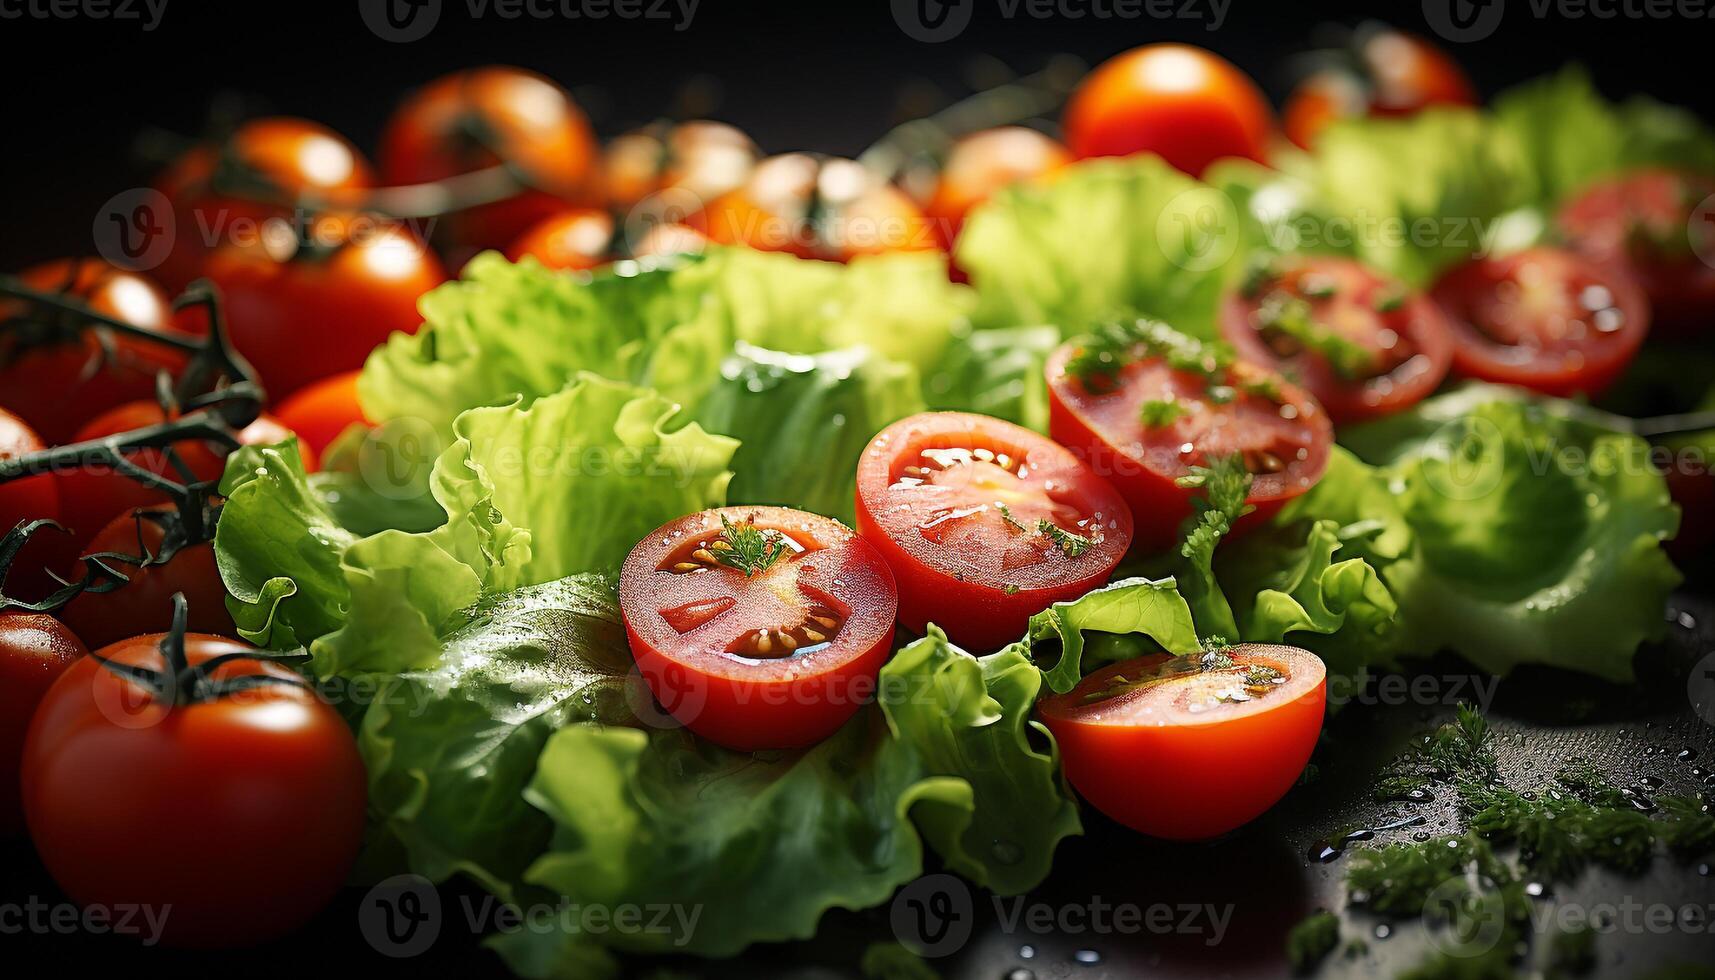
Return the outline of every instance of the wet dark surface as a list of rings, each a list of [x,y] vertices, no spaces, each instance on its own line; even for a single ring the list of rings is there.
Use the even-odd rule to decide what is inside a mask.
[[[1412,683],[1379,688],[1333,718],[1314,759],[1318,774],[1258,822],[1218,842],[1174,845],[1142,838],[1087,811],[1087,834],[1063,844],[1051,879],[1028,896],[1003,900],[948,879],[936,907],[958,911],[946,954],[931,961],[943,977],[977,980],[1160,977],[1273,977],[1285,974],[1284,935],[1316,908],[1343,909],[1345,856],[1321,862],[1312,853],[1356,829],[1421,821],[1376,833],[1376,844],[1459,830],[1454,793],[1435,791],[1430,802],[1375,803],[1373,775],[1416,734],[1448,718],[1461,699],[1488,705],[1503,774],[1518,789],[1545,784],[1568,759],[1587,758],[1617,784],[1651,795],[1707,791],[1715,761],[1715,729],[1693,706],[1715,719],[1715,660],[1715,602],[1682,596],[1668,612],[1670,639],[1638,656],[1639,686],[1626,689],[1550,671],[1517,674],[1498,685],[1452,660],[1432,662]],[[358,928],[359,889],[350,889],[304,933],[258,951],[194,955],[140,947],[110,936],[3,934],[7,958],[39,955],[73,972],[144,964],[193,976],[235,973],[255,977],[304,977],[323,973],[414,978],[507,976],[504,969],[463,926],[463,900],[481,901],[475,891],[443,890],[444,928],[428,953],[407,959],[387,959],[368,946]],[[1569,915],[1591,915],[1612,923],[1597,930],[1595,976],[1641,977],[1666,964],[1715,962],[1715,883],[1706,864],[1682,863],[1662,854],[1642,876],[1625,877],[1598,870],[1546,891],[1535,909],[1541,937]],[[856,962],[869,943],[895,939],[888,908],[828,915],[817,941],[759,948],[732,962],[673,961],[631,964],[639,974],[665,967],[682,976],[816,978],[859,977]],[[1432,947],[1419,922],[1345,912],[1340,943],[1364,939],[1367,952],[1329,956],[1319,977],[1391,976],[1416,964]],[[26,851],[14,846],[0,852],[6,874],[0,902],[62,901]],[[1686,905],[1699,907],[1702,926],[1661,922],[1662,908],[1677,916]],[[1541,957],[1549,943],[1539,939],[1531,956]]]

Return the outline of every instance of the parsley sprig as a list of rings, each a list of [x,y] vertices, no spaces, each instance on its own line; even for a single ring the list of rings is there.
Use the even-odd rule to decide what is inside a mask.
[[[720,564],[741,572],[748,578],[768,569],[787,553],[788,546],[783,534],[776,530],[759,528],[748,522],[733,522],[723,514],[721,538],[728,547],[713,549],[712,553]]]

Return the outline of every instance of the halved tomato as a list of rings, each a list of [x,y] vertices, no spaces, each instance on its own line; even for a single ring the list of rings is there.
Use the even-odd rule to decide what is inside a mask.
[[[1279,259],[1255,270],[1243,285],[1224,300],[1221,316],[1222,334],[1246,360],[1277,371],[1313,393],[1337,424],[1357,421],[1404,409],[1432,393],[1445,377],[1451,365],[1453,346],[1444,314],[1423,295],[1355,261],[1341,258]]]
[[[1600,392],[1620,374],[1642,344],[1649,326],[1649,308],[1643,294],[1622,267],[1604,268],[1565,250],[1541,247],[1498,258],[1479,258],[1446,272],[1430,291],[1445,313],[1454,342],[1453,367],[1457,373],[1494,382],[1524,386],[1557,397]]]
[[[730,507],[686,516],[651,532],[627,557],[621,572],[620,602],[633,655],[650,690],[672,716],[701,737],[740,751],[805,746],[831,735],[874,693],[876,676],[891,649],[898,595],[892,574],[874,547],[833,519],[780,507]]]
[[[1255,509],[1240,522],[1240,528],[1266,519],[1288,500],[1308,490],[1323,475],[1333,438],[1331,422],[1319,404],[1304,391],[1256,366],[1244,364],[1151,322],[1110,335],[1067,342],[1048,359],[1050,434],[1117,488],[1131,508],[1139,547],[1155,552],[1173,545],[1181,522],[1192,513],[1192,491],[1177,482],[1221,456],[1237,456],[1254,478],[1247,502]]]
[[[1219,652],[1187,656],[1152,655],[1109,666],[1086,677],[1073,691],[1041,700],[1037,711],[1061,749],[1067,778],[1083,798],[1106,815],[1139,832],[1174,840],[1201,840],[1221,835],[1256,818],[1281,798],[1299,777],[1316,744],[1325,711],[1325,666],[1314,654],[1292,646],[1245,644]]]
[[[1132,538],[1132,516],[1117,491],[1066,449],[1025,428],[982,415],[943,412],[915,415],[887,427],[869,443],[858,463],[856,510],[859,532],[882,552],[900,586],[900,621],[919,634],[933,621],[955,642],[973,650],[990,650],[1023,637],[1029,617],[1054,602],[1075,598],[1103,584],[1126,552]]]
[[[1565,205],[1558,217],[1559,229],[1572,248],[1602,264],[1628,268],[1648,298],[1656,330],[1682,334],[1706,330],[1715,319],[1715,204],[1715,177],[1653,168],[1634,171],[1593,185]]]

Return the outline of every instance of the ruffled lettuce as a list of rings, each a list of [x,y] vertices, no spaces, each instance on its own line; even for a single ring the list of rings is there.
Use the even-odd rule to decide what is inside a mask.
[[[979,296],[978,321],[988,326],[1053,325],[1070,337],[1101,322],[1145,316],[1161,319],[1201,339],[1216,337],[1215,313],[1222,288],[1238,275],[1243,232],[1230,200],[1218,190],[1199,183],[1151,155],[1119,160],[1090,161],[1070,167],[1049,182],[1014,185],[971,213],[957,245],[958,262],[969,274]]]

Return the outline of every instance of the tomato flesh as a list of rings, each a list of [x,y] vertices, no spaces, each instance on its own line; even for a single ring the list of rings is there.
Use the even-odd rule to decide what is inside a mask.
[[[1232,664],[1205,669],[1200,657],[1149,656],[1109,666],[1088,676],[1069,693],[1043,699],[1037,710],[1062,751],[1066,776],[1082,797],[1106,815],[1139,832],[1172,840],[1199,840],[1218,836],[1255,819],[1281,798],[1299,777],[1318,739],[1325,708],[1325,667],[1315,655],[1294,647],[1245,643],[1226,652]]]
[[[1328,414],[1304,391],[1250,364],[1233,364],[1215,378],[1170,366],[1162,357],[1140,357],[1120,366],[1111,378],[1096,384],[1069,371],[1082,347],[1076,340],[1058,349],[1047,364],[1051,435],[1115,485],[1130,507],[1139,546],[1154,552],[1174,545],[1182,522],[1193,512],[1192,490],[1179,486],[1177,481],[1222,456],[1237,456],[1254,478],[1247,501],[1254,510],[1240,521],[1236,531],[1264,521],[1288,500],[1310,489],[1324,472],[1333,435]],[[1152,402],[1176,405],[1176,416],[1163,422],[1144,419],[1145,405]]]
[[[1247,360],[1278,372],[1309,390],[1337,424],[1353,422],[1404,409],[1432,393],[1449,372],[1454,348],[1444,313],[1428,299],[1352,260],[1333,258],[1281,260],[1226,297],[1221,310],[1221,334]]]
[[[779,507],[730,507],[689,515],[652,532],[628,555],[621,573],[620,600],[631,649],[645,681],[666,710],[691,731],[732,749],[788,748],[812,744],[831,734],[873,694],[874,679],[890,651],[899,595],[892,575],[874,548],[835,520]],[[784,548],[782,557],[753,575],[722,563],[716,555],[730,547],[721,518],[769,536]]]
[[[1564,206],[1558,217],[1559,228],[1571,247],[1604,267],[1627,269],[1649,299],[1652,322],[1658,332],[1684,336],[1705,332],[1715,317],[1715,208],[1709,201],[1715,193],[1715,177],[1653,168],[1634,171],[1593,185]]]
[[[1446,313],[1454,342],[1453,367],[1460,375],[1522,386],[1558,397],[1601,392],[1621,373],[1645,339],[1649,324],[1648,303],[1623,269],[1602,269],[1573,253],[1551,248],[1536,248],[1504,257],[1478,259],[1449,271],[1432,287],[1431,295]]]
[[[169,707],[136,681],[121,677],[89,656],[67,667],[42,698],[25,741],[20,783],[30,835],[43,864],[67,895],[84,908],[171,908],[161,921],[164,945],[212,947],[248,946],[292,932],[321,910],[346,879],[363,838],[367,775],[350,729],[337,712],[304,686],[272,683],[199,702]],[[163,666],[159,634],[107,646],[99,655],[118,664],[158,670]],[[184,637],[187,659],[194,666],[219,656],[251,650],[242,643],[192,633]],[[214,680],[264,674],[286,681],[297,676],[280,665],[240,659],[215,668]],[[161,846],[163,833],[178,845]]]

